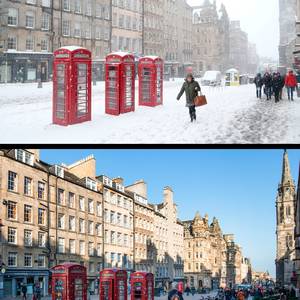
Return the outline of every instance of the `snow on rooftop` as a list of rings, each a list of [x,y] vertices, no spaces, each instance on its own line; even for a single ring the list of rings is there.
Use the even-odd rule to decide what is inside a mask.
[[[125,52],[119,51],[117,52],[113,52],[108,55],[117,55],[123,57],[125,57],[127,55],[134,55],[128,52]]]
[[[144,58],[148,58],[154,60],[159,58],[161,57],[153,55],[150,55],[142,57]]]
[[[226,73],[238,73],[238,70],[234,68],[232,68],[228,70],[227,69]]]
[[[85,49],[85,48],[78,46],[74,46],[76,45],[72,46],[64,46],[58,49],[65,49],[70,51],[70,52],[81,49]]]

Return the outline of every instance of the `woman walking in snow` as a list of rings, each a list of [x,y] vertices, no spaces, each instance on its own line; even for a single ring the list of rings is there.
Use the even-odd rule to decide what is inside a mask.
[[[184,92],[186,95],[186,105],[189,109],[190,119],[191,117],[191,122],[196,121],[196,110],[194,100],[198,95],[198,92],[202,93],[201,92],[201,88],[199,84],[194,78],[192,74],[191,73],[186,76],[186,77],[185,81],[177,97],[177,100],[181,100],[180,99]]]

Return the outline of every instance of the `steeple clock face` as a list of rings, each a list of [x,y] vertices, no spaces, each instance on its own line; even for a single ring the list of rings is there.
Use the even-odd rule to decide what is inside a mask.
[[[285,223],[288,224],[292,224],[292,219],[289,217],[287,217]]]

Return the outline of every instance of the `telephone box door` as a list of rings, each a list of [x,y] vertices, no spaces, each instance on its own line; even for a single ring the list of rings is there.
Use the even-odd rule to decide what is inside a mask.
[[[58,124],[64,125],[68,125],[68,87],[67,89],[68,83],[68,77],[69,63],[57,62],[54,66],[53,75],[54,83],[53,81],[54,96],[53,119],[53,123]]]
[[[75,67],[74,82],[74,86],[77,88],[72,91],[74,97],[72,97],[75,101],[72,108],[72,115],[74,120],[79,121],[82,119],[87,119],[90,115],[90,94],[89,96],[90,90],[90,83],[88,79],[88,75],[90,72],[88,63],[84,62],[76,62]]]
[[[157,103],[159,105],[163,103],[163,67],[161,64],[156,66],[156,105]]]
[[[134,111],[135,107],[135,102],[134,104],[135,98],[134,94],[135,90],[135,84],[134,86],[135,80],[135,68],[134,64],[124,64],[123,69],[122,79],[124,87],[122,92],[124,93],[121,97],[121,113],[126,113],[132,111]]]
[[[125,283],[125,280],[118,280],[118,300],[127,300],[127,287]]]
[[[103,300],[112,300],[114,297],[114,281],[112,280],[105,280],[100,282],[100,299]]]
[[[153,86],[152,82],[153,78],[154,68],[150,66],[143,66],[141,70],[141,75],[140,73],[141,79],[141,93],[140,98],[141,96],[140,103],[142,105],[152,105],[152,100],[154,91],[153,90]]]
[[[106,67],[106,112],[107,114],[118,115],[120,114],[120,88],[119,84],[120,72],[120,65],[118,64],[111,65],[107,64]]]
[[[83,278],[75,278],[74,283],[74,291],[73,289],[74,295],[74,300],[83,300],[85,299],[84,295],[85,293],[84,289],[84,285]]]
[[[52,280],[52,300],[65,300],[67,296],[67,278],[64,276],[54,276]]]

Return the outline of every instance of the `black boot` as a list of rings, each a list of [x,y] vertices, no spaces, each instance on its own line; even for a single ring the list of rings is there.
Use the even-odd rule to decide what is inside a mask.
[[[196,112],[195,111],[193,117],[196,122],[197,119]]]
[[[193,119],[193,114],[192,113],[190,114],[191,122],[193,122],[194,118]]]

